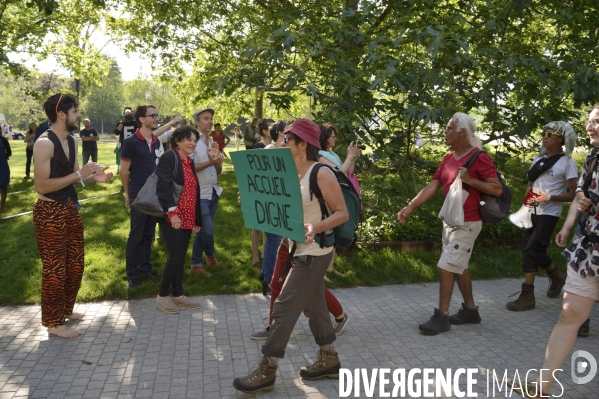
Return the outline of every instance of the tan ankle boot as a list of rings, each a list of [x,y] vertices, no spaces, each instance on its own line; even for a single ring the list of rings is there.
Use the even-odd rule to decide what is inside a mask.
[[[233,384],[236,389],[247,393],[254,393],[260,391],[268,391],[273,390],[276,376],[277,365],[272,362],[267,356],[263,356],[256,369],[245,376],[235,379]]]
[[[313,365],[306,367],[302,367],[300,371],[300,376],[310,380],[316,380],[324,377],[333,378],[338,378],[339,376],[340,362],[336,351],[327,351],[321,346],[319,350],[317,361]]]

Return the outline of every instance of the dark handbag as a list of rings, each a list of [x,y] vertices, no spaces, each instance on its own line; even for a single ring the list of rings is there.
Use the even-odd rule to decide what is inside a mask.
[[[167,218],[167,214],[163,208],[156,193],[157,183],[158,178],[154,171],[148,178],[138,194],[135,200],[131,205],[139,211],[152,216],[160,218]],[[176,203],[178,204],[181,194],[183,186],[178,184],[174,181],[177,172],[179,160],[175,159],[175,167],[173,173],[172,192]]]
[[[497,197],[481,192],[481,201],[479,204],[479,212],[483,223],[498,223],[508,215],[510,208],[512,197],[512,192],[511,188],[507,186],[501,177],[498,171],[496,171],[497,178],[502,186],[503,192],[501,196]],[[470,167],[478,155],[484,151],[477,149],[474,153],[462,167],[468,168]]]

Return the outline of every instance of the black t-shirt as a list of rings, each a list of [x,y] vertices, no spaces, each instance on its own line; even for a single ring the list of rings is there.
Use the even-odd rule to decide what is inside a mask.
[[[115,134],[118,135],[119,139],[119,143],[121,143],[126,139],[132,135],[134,134],[138,127],[137,126],[136,122],[132,119],[131,121],[127,121],[123,123],[123,126],[121,131],[118,130],[118,125],[122,123],[123,122],[119,120],[117,123],[117,127],[115,130]]]
[[[87,151],[97,151],[97,142],[95,141],[82,141],[82,150]],[[80,132],[80,137],[97,137],[98,135],[97,131],[95,129],[91,128],[92,129],[82,129]]]

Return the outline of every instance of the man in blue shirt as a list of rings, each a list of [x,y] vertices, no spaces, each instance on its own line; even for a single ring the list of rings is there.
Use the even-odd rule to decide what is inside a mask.
[[[126,268],[129,284],[129,288],[133,289],[140,286],[140,276],[145,276],[156,279],[157,275],[152,269],[150,261],[150,254],[155,232],[156,220],[152,217],[130,206],[147,179],[155,170],[158,160],[163,151],[161,143],[153,134],[153,130],[157,128],[159,121],[159,117],[154,106],[150,105],[140,105],[135,112],[135,118],[139,127],[134,134],[123,141],[121,149],[121,168],[120,175],[125,195],[125,204],[130,210],[130,232],[126,247]]]
[[[121,150],[121,169],[120,174],[125,196],[125,204],[130,210],[130,233],[127,241],[126,252],[126,268],[129,284],[129,288],[133,289],[140,286],[140,277],[158,278],[158,274],[152,270],[150,259],[151,248],[155,233],[156,221],[153,217],[130,207],[148,178],[155,170],[159,158],[164,151],[161,143],[154,134],[159,135],[168,130],[175,124],[179,122],[181,118],[175,118],[170,122],[157,129],[159,121],[159,115],[153,105],[139,105],[135,112],[135,119],[139,127],[131,136],[123,140]]]

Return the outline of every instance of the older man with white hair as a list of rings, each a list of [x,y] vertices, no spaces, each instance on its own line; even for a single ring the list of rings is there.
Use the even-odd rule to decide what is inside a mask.
[[[482,227],[479,205],[482,193],[501,197],[503,189],[497,175],[496,169],[490,157],[484,152],[479,153],[468,168],[463,167],[478,148],[482,149],[482,142],[474,135],[476,127],[472,119],[466,114],[458,112],[451,117],[444,131],[446,144],[454,150],[447,154],[432,177],[432,181],[419,192],[398,214],[398,221],[403,224],[413,210],[427,201],[442,187],[445,197],[458,174],[460,174],[464,186],[468,186],[469,195],[463,205],[464,215],[464,224],[460,226],[452,226],[444,222],[442,236],[443,250],[437,265],[437,270],[440,280],[440,291],[439,308],[434,309],[434,313],[429,321],[418,327],[423,334],[432,335],[448,331],[452,324],[480,323],[481,319],[473,298],[471,280],[468,270],[468,264],[475,241]],[[448,312],[455,279],[456,280],[464,301],[459,312],[450,317]]]

